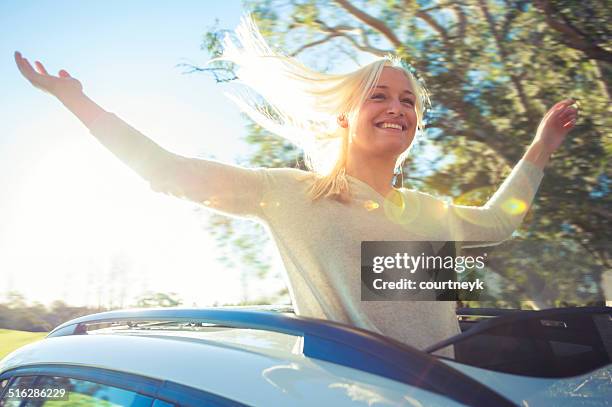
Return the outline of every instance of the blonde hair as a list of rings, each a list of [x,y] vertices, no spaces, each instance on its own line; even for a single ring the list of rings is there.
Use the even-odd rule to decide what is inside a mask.
[[[247,85],[250,90],[240,94],[227,94],[252,120],[265,129],[286,139],[302,149],[304,153],[306,166],[318,175],[309,194],[314,201],[322,197],[330,197],[341,202],[350,202],[350,191],[345,171],[350,134],[348,129],[340,127],[337,121],[338,117],[344,116],[352,123],[356,122],[360,108],[378,81],[384,67],[393,67],[405,72],[416,98],[417,132],[424,129],[423,115],[430,99],[425,88],[403,65],[400,58],[391,55],[381,58],[347,74],[326,74],[310,69],[296,59],[271,49],[264,39],[250,16],[244,16],[233,36],[226,36],[223,42],[223,55],[210,61],[227,61],[236,65],[236,75],[239,82]],[[400,168],[408,153],[409,148],[397,158],[396,168]]]

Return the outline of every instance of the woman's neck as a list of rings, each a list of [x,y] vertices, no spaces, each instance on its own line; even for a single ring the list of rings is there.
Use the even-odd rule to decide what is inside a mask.
[[[395,160],[386,159],[360,158],[350,154],[347,158],[346,173],[352,177],[356,178],[366,183],[381,195],[386,196],[393,191],[392,183]]]

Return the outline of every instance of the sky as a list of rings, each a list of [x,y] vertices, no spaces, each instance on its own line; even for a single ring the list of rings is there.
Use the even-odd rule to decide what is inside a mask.
[[[178,154],[235,162],[244,150],[245,121],[210,75],[185,73],[178,63],[204,64],[209,56],[200,47],[203,35],[217,18],[221,28],[234,28],[244,12],[239,1],[86,1],[54,1],[4,1],[0,3],[0,186],[0,298],[9,291],[19,291],[30,301],[46,303],[60,299],[72,305],[108,305],[132,305],[136,297],[146,291],[176,292],[186,305],[201,306],[239,301],[242,295],[239,272],[218,263],[216,244],[205,230],[202,212],[195,211],[193,204],[152,192],[147,184],[103,148],[74,116],[52,97],[31,86],[19,73],[12,57],[16,49],[31,61],[41,60],[52,75],[64,68],[83,83],[85,93],[108,111],[113,112],[164,147]],[[268,289],[282,288],[282,280],[265,282]],[[128,271],[112,274],[117,268]]]

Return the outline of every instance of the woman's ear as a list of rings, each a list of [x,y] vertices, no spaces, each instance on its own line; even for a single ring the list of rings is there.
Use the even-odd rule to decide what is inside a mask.
[[[346,117],[346,114],[342,114],[337,117],[337,122],[339,126],[346,129],[347,127],[348,129],[348,121]]]

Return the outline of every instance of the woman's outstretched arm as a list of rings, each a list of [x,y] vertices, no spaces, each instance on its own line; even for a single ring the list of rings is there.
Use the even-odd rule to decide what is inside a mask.
[[[438,203],[437,212],[441,216],[446,227],[444,239],[468,242],[500,242],[511,237],[512,233],[519,227],[533,200],[543,176],[543,170],[553,152],[560,146],[570,130],[575,126],[578,110],[572,106],[576,102],[570,98],[556,104],[546,113],[539,126],[533,141],[521,160],[487,203],[480,207]],[[484,243],[473,245],[478,247]]]
[[[153,190],[188,199],[228,214],[243,216],[262,216],[260,203],[265,175],[262,170],[253,170],[206,160],[185,157],[174,154],[164,149],[116,116],[106,111],[84,94],[82,84],[65,70],[60,70],[58,76],[50,75],[42,64],[36,60],[35,68],[16,51],[15,60],[21,73],[32,85],[54,96],[68,108],[90,131],[100,142],[122,161],[150,183]]]

